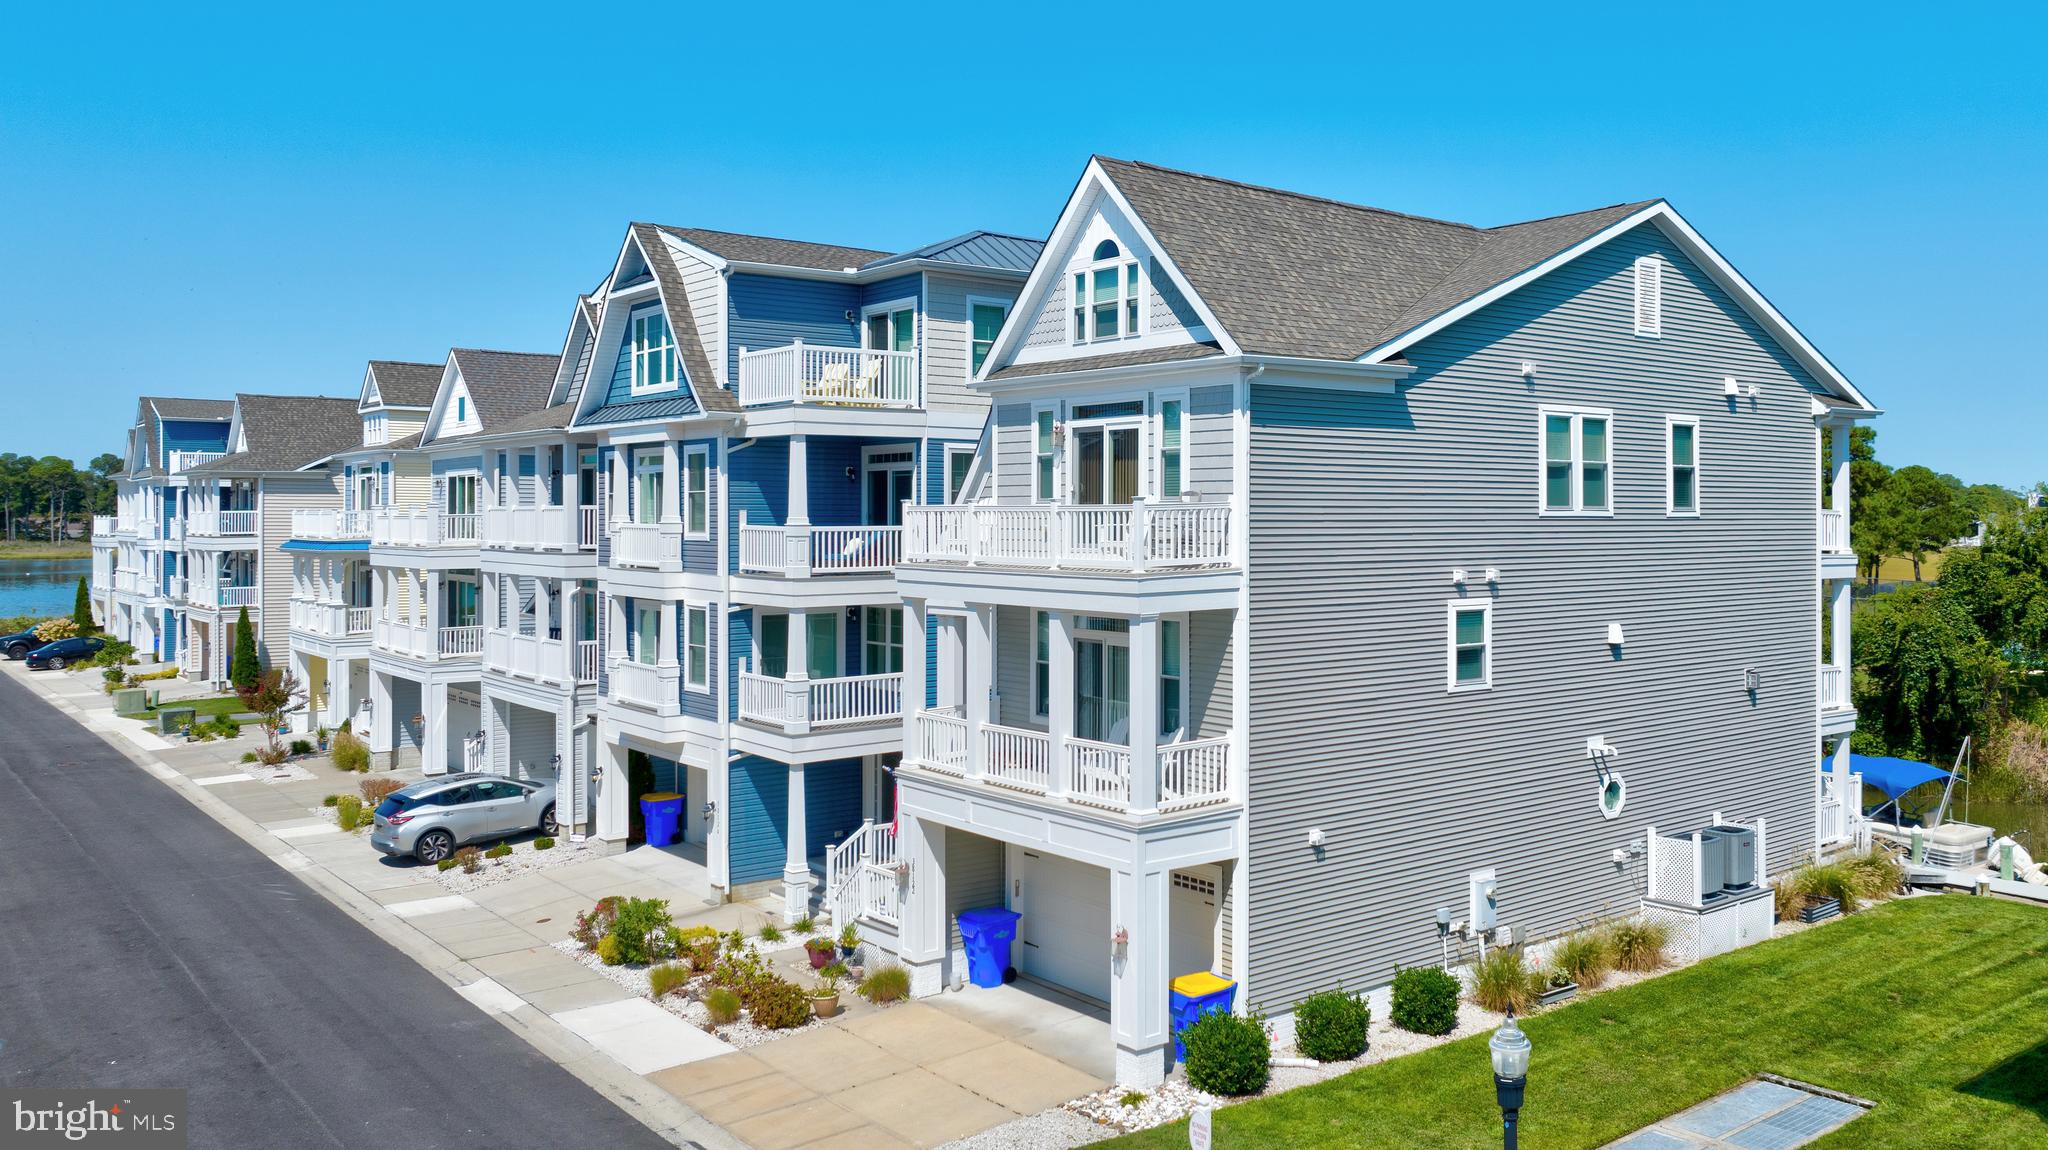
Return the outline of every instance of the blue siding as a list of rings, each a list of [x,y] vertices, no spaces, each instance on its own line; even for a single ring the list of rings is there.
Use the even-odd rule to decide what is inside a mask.
[[[786,857],[788,785],[789,768],[785,764],[755,756],[737,756],[729,767],[729,861],[732,880],[735,884],[775,879],[781,875]],[[861,759],[857,758],[807,764],[804,789],[807,856],[815,856],[859,827],[861,820]]]
[[[160,422],[161,447],[164,452],[181,451],[223,452],[227,449],[228,422],[177,420],[166,419]]]
[[[711,537],[706,540],[684,540],[682,546],[682,566],[685,571],[704,574],[716,574],[718,569],[717,550],[719,539],[719,485],[718,472],[721,465],[717,439],[691,439],[683,441],[681,450],[701,446],[707,450],[707,526]],[[678,459],[678,502],[679,514],[683,509],[683,484],[686,478],[686,457]]]
[[[622,327],[616,357],[603,406],[626,403],[636,400],[631,391],[631,335],[633,319],[650,313],[660,308],[659,301],[639,305],[632,309],[627,321]]]
[[[872,282],[863,286],[860,294],[862,306],[886,303],[905,298],[915,299],[918,305],[920,330],[923,320],[923,274],[914,272],[889,279]]]
[[[979,441],[970,439],[943,439],[931,438],[923,441],[921,446],[923,453],[920,463],[924,477],[921,502],[928,505],[943,505],[946,500],[945,456],[947,446],[965,446],[971,448],[976,447]]]
[[[732,453],[728,477],[727,541],[732,569],[738,568],[738,516],[743,510],[753,524],[779,524],[784,522],[787,510],[788,443],[786,439],[759,439],[743,450]]]
[[[681,712],[685,715],[716,721],[720,718],[717,694],[691,690],[687,684],[687,611],[679,605],[676,614],[678,661],[684,665],[684,673],[679,678],[679,689],[681,693]],[[714,602],[707,612],[707,673],[711,678],[711,687],[715,690],[722,629],[721,620],[722,608]]]
[[[862,760],[857,758],[807,764],[805,770],[805,798],[807,855],[818,855],[859,828],[862,814],[861,794]]]
[[[753,613],[751,609],[744,609],[727,613],[729,630],[727,652],[728,684],[727,713],[736,721],[739,714],[739,675],[742,665],[750,659],[753,640]]]
[[[861,523],[862,493],[865,480],[862,470],[862,448],[872,441],[848,437],[814,437],[807,444],[809,513],[810,522],[817,525],[855,525]],[[853,467],[855,478],[849,482],[845,471]]]
[[[728,352],[727,379],[738,380],[738,352],[742,346],[751,351],[788,345],[797,340],[825,346],[859,347],[858,318],[862,295],[855,285],[751,274],[735,274],[728,279]],[[845,315],[853,311],[856,320],[849,322]]]

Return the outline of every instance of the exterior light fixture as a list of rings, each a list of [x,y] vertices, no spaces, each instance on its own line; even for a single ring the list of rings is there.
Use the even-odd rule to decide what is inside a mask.
[[[1620,647],[1624,645],[1624,634],[1622,625],[1618,621],[1608,624],[1607,633],[1607,644],[1613,647]]]
[[[1308,845],[1312,848],[1320,848],[1324,845],[1325,839],[1324,833],[1318,828],[1311,828],[1308,833]]]
[[[1493,567],[1487,567],[1484,572],[1485,581],[1489,584],[1496,584],[1500,581],[1501,575],[1500,569]]]
[[[1467,571],[1462,568],[1452,569],[1450,576],[1451,583],[1455,586],[1464,586],[1467,581]]]
[[[1739,397],[1742,393],[1742,387],[1734,376],[1726,376],[1723,380],[1723,392],[1725,396],[1732,398]]]
[[[1537,365],[1532,361],[1522,361],[1520,364],[1520,374],[1525,378],[1533,378],[1537,371]]]
[[[1517,1150],[1517,1132],[1520,1109],[1523,1103],[1532,1048],[1526,1035],[1517,1024],[1514,1012],[1511,1007],[1504,1021],[1488,1042],[1496,1087],[1497,1099],[1503,1118],[1503,1143],[1505,1150]]]

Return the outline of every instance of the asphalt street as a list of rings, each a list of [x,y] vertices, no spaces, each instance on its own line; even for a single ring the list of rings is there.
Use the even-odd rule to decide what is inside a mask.
[[[174,1087],[189,1091],[188,1129],[193,1147],[664,1147],[660,1138],[320,896],[17,682],[0,677],[0,1087]]]

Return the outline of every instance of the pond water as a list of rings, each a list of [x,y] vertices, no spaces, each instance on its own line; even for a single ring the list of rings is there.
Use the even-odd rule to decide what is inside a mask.
[[[73,609],[78,578],[91,574],[91,557],[44,559],[0,559],[0,618],[28,615],[69,615]]]
[[[2013,802],[1992,802],[1973,800],[1966,805],[1959,794],[1952,804],[1953,818],[1980,825],[1988,825],[2001,834],[2013,834],[2025,830],[2025,835],[2016,835],[2018,841],[2034,855],[2048,854],[2048,805]]]

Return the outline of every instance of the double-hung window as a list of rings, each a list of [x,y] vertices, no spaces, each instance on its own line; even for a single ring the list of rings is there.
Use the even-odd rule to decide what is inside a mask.
[[[656,665],[659,649],[660,613],[658,605],[650,604],[635,604],[635,617],[633,661],[645,665]]]
[[[1698,421],[1695,417],[1667,417],[1667,512],[1672,515],[1699,515],[1698,466]]]
[[[1072,271],[1072,343],[1082,344],[1115,339],[1139,334],[1140,320],[1139,296],[1140,280],[1137,260],[1125,257],[1115,240],[1104,239],[1094,248],[1090,264]]]
[[[978,376],[992,349],[1007,316],[1007,306],[999,302],[969,299],[970,348],[970,376]]]
[[[704,605],[685,605],[685,683],[690,690],[709,691],[709,608]]]
[[[1545,514],[1611,514],[1610,412],[1544,408],[1539,413],[1541,463],[1540,506]]]
[[[708,448],[700,445],[685,447],[684,456],[685,534],[693,538],[708,537]]]
[[[974,447],[962,445],[950,445],[945,448],[945,503],[950,504],[959,504],[974,457]]]
[[[659,521],[661,514],[664,447],[635,449],[633,456],[633,465],[635,484],[635,504],[633,521],[640,524],[653,524]]]
[[[1486,688],[1491,684],[1491,604],[1453,600],[1448,607],[1447,687],[1453,691]]]
[[[1035,717],[1046,717],[1049,712],[1050,678],[1050,615],[1044,611],[1034,612],[1033,691],[1033,713]]]
[[[1177,398],[1161,398],[1158,407],[1159,428],[1158,433],[1159,450],[1158,495],[1165,499],[1176,499],[1181,495],[1183,480],[1183,456],[1185,400]]]
[[[1158,622],[1160,679],[1159,688],[1159,731],[1162,736],[1172,736],[1183,729],[1185,710],[1183,660],[1183,645],[1184,627],[1181,619],[1163,618]]]
[[[1035,501],[1050,503],[1054,498],[1055,455],[1054,450],[1054,411],[1048,407],[1034,410],[1033,424],[1034,434],[1035,482]]]
[[[676,347],[665,315],[658,307],[651,310],[634,314],[631,321],[632,356],[631,365],[631,391],[636,394],[652,390],[666,389],[676,383]]]
[[[903,612],[901,608],[869,607],[863,611],[864,641],[862,671],[867,674],[900,673],[903,669]]]

